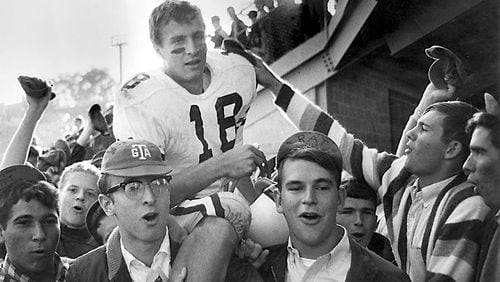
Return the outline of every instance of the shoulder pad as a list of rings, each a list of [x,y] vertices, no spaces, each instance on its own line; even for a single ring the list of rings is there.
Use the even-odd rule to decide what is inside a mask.
[[[125,102],[127,104],[133,104],[142,101],[150,96],[158,90],[162,88],[162,84],[160,80],[154,75],[153,71],[152,73],[140,73],[136,75],[125,83],[122,86],[118,95],[117,100],[121,102]]]

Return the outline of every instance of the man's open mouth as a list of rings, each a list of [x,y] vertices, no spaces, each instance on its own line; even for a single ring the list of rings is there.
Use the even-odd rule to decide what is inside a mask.
[[[142,217],[144,219],[149,222],[151,222],[158,218],[159,214],[160,213],[155,212],[152,212],[148,213]]]
[[[316,223],[320,220],[321,216],[319,214],[312,212],[304,212],[299,215],[300,218],[303,219],[303,222],[308,223]]]
[[[356,239],[362,239],[364,237],[364,233],[356,232],[352,233],[351,232],[351,236],[355,238]]]

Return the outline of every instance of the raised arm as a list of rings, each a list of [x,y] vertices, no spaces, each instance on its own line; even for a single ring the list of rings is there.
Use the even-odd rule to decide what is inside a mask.
[[[298,129],[305,130],[319,131],[329,136],[339,147],[343,157],[344,169],[350,173],[358,179],[364,179],[372,188],[377,189],[380,185],[382,176],[396,158],[395,156],[384,152],[379,152],[375,149],[369,148],[360,140],[356,138],[345,130],[342,125],[329,114],[314,104],[298,91],[294,89],[273,73],[265,63],[260,59],[255,67],[258,82],[269,90],[276,96],[275,103]]]
[[[39,98],[26,95],[28,107],[14,135],[10,141],[0,165],[0,169],[17,164],[24,164],[26,160],[28,151],[33,137],[34,132],[39,121],[49,102],[52,91],[50,86],[48,84],[47,87],[46,94]]]

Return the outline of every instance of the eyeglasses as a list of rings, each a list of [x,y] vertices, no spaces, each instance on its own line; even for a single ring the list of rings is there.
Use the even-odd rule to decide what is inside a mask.
[[[137,199],[142,198],[145,190],[145,186],[148,184],[141,181],[135,180],[131,180],[131,181],[118,184],[109,188],[106,194],[109,194],[114,192],[121,188],[124,190],[126,196],[130,199]],[[149,182],[149,187],[154,195],[157,196],[161,195],[162,193],[167,187],[173,176],[168,175],[154,179]]]

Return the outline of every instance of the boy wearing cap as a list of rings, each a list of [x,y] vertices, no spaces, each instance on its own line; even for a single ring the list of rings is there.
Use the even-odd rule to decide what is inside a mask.
[[[348,236],[347,231],[336,223],[336,213],[342,209],[345,199],[345,190],[339,189],[342,167],[342,158],[339,150],[333,141],[323,134],[314,132],[300,132],[288,138],[280,147],[277,158],[278,176],[278,189],[275,194],[277,210],[285,216],[289,228],[290,236],[287,244],[270,247],[267,261],[259,270],[265,281],[351,281],[409,281],[408,277],[404,272],[375,254],[357,244],[353,239]],[[302,142],[309,139],[308,143]]]
[[[43,174],[36,169],[25,165],[14,165],[0,171],[0,220],[0,236],[5,243],[7,253],[4,261],[0,267],[0,281],[64,281],[66,272],[68,266],[62,262],[56,251],[60,233],[59,224],[58,191],[54,186],[47,182]]]
[[[99,202],[106,215],[115,217],[118,227],[110,235],[106,244],[78,258],[68,272],[67,281],[167,281],[167,277],[182,278],[185,273],[181,268],[186,267],[188,281],[215,281],[222,280],[233,248],[222,248],[227,244],[233,246],[236,242],[226,242],[227,238],[237,239],[231,234],[235,231],[227,221],[224,228],[210,229],[210,220],[206,221],[186,238],[186,232],[169,216],[171,170],[165,163],[158,147],[150,142],[142,140],[117,141],[107,149],[103,157],[101,170],[102,174],[99,180]],[[209,258],[194,255],[199,249],[197,243],[206,236],[206,232],[221,235],[208,243],[214,245],[214,250],[220,245],[220,253],[215,257],[210,257],[210,253],[205,253]]]

